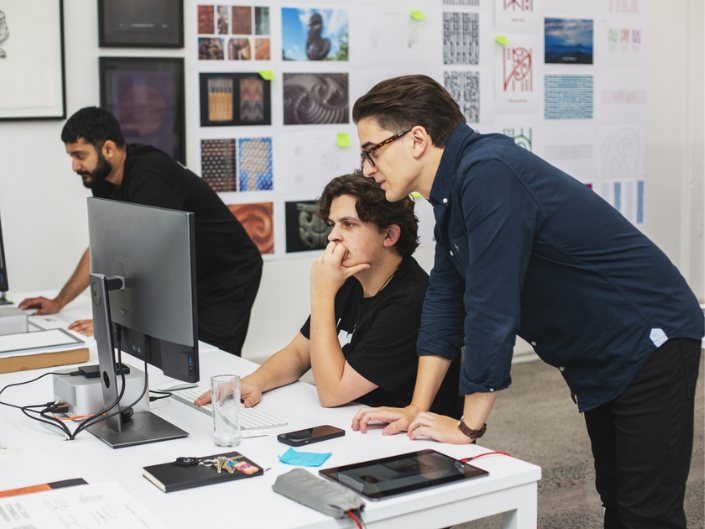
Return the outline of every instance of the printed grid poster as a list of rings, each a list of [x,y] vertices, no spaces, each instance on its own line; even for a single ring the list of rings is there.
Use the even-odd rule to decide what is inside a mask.
[[[193,41],[188,43],[197,74],[190,76],[189,122],[196,123],[196,141],[189,144],[189,164],[218,193],[255,240],[266,259],[317,253],[325,246],[327,226],[315,218],[315,201],[328,181],[360,167],[358,140],[351,113],[356,100],[382,79],[407,74],[427,74],[439,82],[457,102],[469,126],[482,133],[501,133],[575,178],[601,196],[638,227],[648,223],[648,9],[648,0],[446,0],[422,6],[423,17],[411,17],[407,1],[388,0],[383,3],[297,2],[190,2]],[[422,245],[433,244],[433,215],[424,199],[417,199]]]

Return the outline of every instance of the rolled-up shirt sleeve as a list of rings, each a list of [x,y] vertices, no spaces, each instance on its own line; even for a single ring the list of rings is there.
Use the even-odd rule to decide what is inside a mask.
[[[454,255],[444,257],[455,271],[459,279],[452,281],[443,281],[450,273],[438,277],[445,284],[437,288],[446,296],[433,298],[435,292],[430,289],[424,307],[423,323],[428,322],[431,328],[424,336],[431,336],[433,330],[447,334],[447,341],[458,335],[436,322],[441,321],[457,325],[458,317],[462,318],[461,331],[464,335],[465,352],[460,377],[460,389],[465,394],[497,391],[508,387],[511,382],[510,371],[514,342],[519,328],[521,312],[520,295],[529,261],[537,225],[541,216],[540,207],[530,192],[509,168],[500,161],[488,160],[472,165],[471,174],[462,175],[460,186],[451,207],[462,207],[462,216],[453,214],[453,219],[464,223],[464,232],[454,227],[449,239]],[[426,307],[437,312],[426,318]]]

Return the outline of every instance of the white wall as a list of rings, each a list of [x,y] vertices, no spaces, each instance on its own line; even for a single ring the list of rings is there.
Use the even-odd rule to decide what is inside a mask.
[[[645,231],[667,254],[681,270],[701,300],[705,299],[705,267],[703,235],[703,213],[705,202],[703,187],[703,59],[703,5],[699,0],[651,0],[650,120],[649,222]],[[14,292],[60,288],[73,270],[87,243],[85,200],[90,194],[72,171],[60,139],[62,121],[0,122],[0,200],[10,284]],[[308,281],[311,258],[266,261],[260,291],[254,309],[244,356],[260,359],[283,346],[293,337],[308,314]],[[187,74],[193,70],[184,50],[139,50],[99,49],[97,43],[97,6],[95,0],[69,0],[64,2],[68,116],[84,106],[98,105],[98,55],[185,56]],[[432,267],[432,249],[423,247],[416,256],[427,271]],[[186,42],[193,42],[192,24],[186,21]],[[187,131],[189,127],[194,112],[187,112]],[[188,92],[192,83],[186,82],[187,100],[193,100]],[[187,132],[187,142],[191,144],[196,139]]]

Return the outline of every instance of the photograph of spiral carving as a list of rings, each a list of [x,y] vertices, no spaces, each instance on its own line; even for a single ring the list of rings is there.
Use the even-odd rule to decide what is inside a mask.
[[[283,75],[284,85],[284,125],[290,125],[349,123],[348,80],[348,74],[285,74]]]
[[[227,206],[233,214],[238,219],[245,229],[250,237],[257,246],[261,254],[274,254],[274,236],[273,205],[272,201],[263,203],[240,204]]]
[[[238,154],[240,163],[239,180],[239,192],[252,191],[273,190],[272,160],[272,138],[247,138],[238,140]]]

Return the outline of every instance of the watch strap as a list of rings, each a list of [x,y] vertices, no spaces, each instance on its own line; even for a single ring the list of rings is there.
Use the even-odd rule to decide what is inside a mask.
[[[482,437],[486,431],[487,426],[485,423],[481,429],[475,430],[470,428],[464,423],[462,417],[458,424],[458,429],[466,436],[473,440],[477,439]]]

